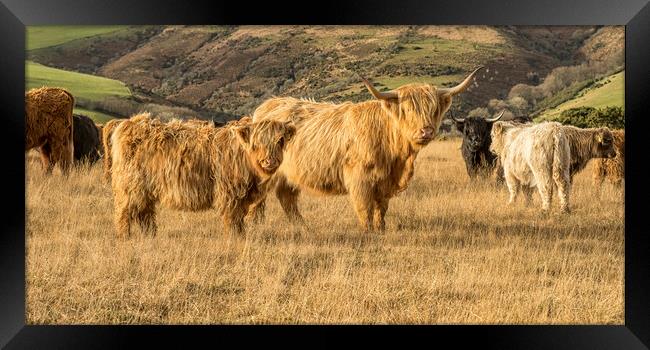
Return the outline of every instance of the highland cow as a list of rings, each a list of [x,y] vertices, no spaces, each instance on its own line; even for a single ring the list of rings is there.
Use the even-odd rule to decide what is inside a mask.
[[[617,155],[611,159],[597,159],[594,165],[593,172],[593,184],[600,190],[605,179],[607,179],[618,188],[620,188],[625,176],[625,130],[612,130],[614,146]]]
[[[267,189],[267,181],[282,163],[285,144],[290,141],[296,129],[289,122],[263,121],[215,128],[209,125],[185,123],[177,120],[165,123],[143,114],[122,122],[111,135],[112,171],[112,184],[115,208],[115,221],[118,234],[122,236],[130,236],[131,221],[135,220],[144,232],[156,234],[155,209],[157,202],[172,209],[196,211],[217,207],[223,219],[225,229],[231,232],[240,233],[244,232],[243,220],[251,205],[262,199]]]
[[[86,116],[75,114],[74,113],[73,118],[74,138],[73,136],[74,146],[74,161],[81,162],[87,161],[91,164],[100,159],[102,153],[101,138],[99,129],[95,124],[92,119]]]
[[[504,115],[504,111],[496,117],[492,118],[473,117],[461,118],[456,118],[450,115],[458,131],[462,132],[463,136],[461,147],[461,151],[470,180],[474,180],[478,177],[485,178],[489,177],[494,171],[497,166],[497,161],[498,157],[489,150],[491,142],[490,134],[493,123],[499,120]]]
[[[72,164],[74,155],[73,128],[73,110],[75,103],[74,97],[67,91],[61,88],[41,87],[43,88],[32,89],[25,93],[25,137],[26,141],[25,150],[27,151],[33,148],[39,148],[43,165],[47,174],[51,173],[55,165],[58,163],[63,173],[67,173],[68,169]]]
[[[526,204],[530,203],[533,190],[537,186],[542,202],[542,209],[544,214],[549,212],[554,184],[557,188],[562,213],[569,213],[569,198],[573,176],[585,167],[588,161],[593,158],[613,158],[616,154],[613,144],[613,137],[611,132],[608,128],[582,129],[571,126],[565,126],[556,122],[548,122],[528,127],[506,122],[496,122],[493,127],[491,134],[492,138],[491,151],[498,155],[503,165],[505,179],[510,193],[509,204],[513,204],[521,187],[524,193]]]
[[[349,194],[360,223],[365,230],[385,230],[384,217],[389,205],[390,198],[405,190],[414,172],[414,162],[419,151],[433,140],[437,133],[445,112],[449,109],[453,97],[469,87],[478,69],[469,74],[458,86],[450,88],[440,88],[427,84],[410,84],[385,92],[378,92],[367,80],[363,79],[366,86],[375,99],[357,103],[325,103],[287,97],[272,98],[264,102],[254,111],[253,118],[255,122],[263,120],[294,121],[297,131],[293,142],[285,149],[285,160],[276,173],[276,195],[288,217],[293,220],[304,222],[296,204],[300,191],[305,190],[318,194],[337,195]],[[259,205],[255,217],[262,218],[263,205]]]

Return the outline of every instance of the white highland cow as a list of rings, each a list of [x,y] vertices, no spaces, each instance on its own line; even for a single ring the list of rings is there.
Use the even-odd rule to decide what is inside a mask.
[[[544,214],[548,213],[553,192],[553,186],[557,187],[562,212],[569,213],[569,201],[572,179],[575,174],[584,168],[589,160],[593,158],[613,158],[616,154],[613,144],[613,137],[611,131],[607,128],[582,129],[571,126],[565,126],[556,122],[548,122],[531,126],[517,125],[507,122],[495,122],[491,133],[492,138],[491,151],[498,155],[503,165],[505,179],[510,193],[509,204],[514,203],[520,188],[524,192],[526,203],[530,203],[533,190],[537,187],[540,195]]]

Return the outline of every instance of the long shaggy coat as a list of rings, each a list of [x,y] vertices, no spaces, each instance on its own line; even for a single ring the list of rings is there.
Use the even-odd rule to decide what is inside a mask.
[[[298,190],[306,190],[312,193],[334,195],[349,194],[361,225],[367,230],[384,228],[384,217],[390,198],[406,188],[414,172],[414,162],[418,153],[436,134],[445,112],[451,104],[451,96],[437,94],[435,87],[424,84],[412,84],[396,89],[399,98],[388,100],[373,100],[357,103],[346,102],[341,104],[325,103],[287,97],[269,99],[254,111],[253,120],[293,121],[298,129],[294,140],[286,149],[285,160],[278,171],[276,194],[289,218],[302,220],[297,207]],[[420,139],[425,128],[430,138]]]
[[[262,198],[266,190],[265,183],[282,161],[282,152],[285,142],[290,140],[295,128],[289,124],[272,121],[234,125],[216,128],[209,124],[189,123],[176,120],[166,123],[143,114],[124,121],[113,131],[111,138],[112,170],[112,182],[115,204],[115,217],[118,234],[123,236],[130,235],[131,220],[137,221],[143,230],[152,234],[156,232],[155,209],[157,202],[171,209],[197,211],[217,207],[223,218],[226,229],[239,233],[243,232],[243,219],[248,211],[248,207]]]
[[[513,204],[520,189],[525,193],[527,205],[530,201],[532,192],[537,186],[542,202],[542,209],[544,213],[548,212],[553,191],[553,187],[557,187],[562,212],[569,212],[569,198],[573,176],[585,167],[588,161],[593,158],[614,156],[611,133],[608,128],[588,129],[582,129],[553,122],[548,122],[527,127],[506,122],[498,122],[493,126],[491,150],[499,156],[503,166],[505,179],[510,193],[509,204]]]
[[[111,150],[111,138],[114,131],[119,124],[125,120],[123,119],[113,119],[104,124],[102,129],[101,136],[102,140],[103,156],[103,160],[104,178],[108,181],[110,180],[111,176],[112,157]]]
[[[71,93],[61,88],[44,87],[32,89],[25,93],[25,150],[27,151],[33,148],[39,148],[43,165],[47,173],[51,173],[55,165],[59,164],[64,174],[72,164],[74,148],[73,141],[73,111],[75,100]]]

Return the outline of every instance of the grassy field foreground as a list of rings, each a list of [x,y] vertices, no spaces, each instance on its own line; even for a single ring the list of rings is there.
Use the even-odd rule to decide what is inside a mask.
[[[572,199],[573,214],[561,217],[555,197],[552,216],[545,219],[539,216],[539,199],[536,193],[533,207],[525,208],[521,197],[515,207],[506,207],[507,192],[484,183],[469,184],[459,150],[460,140],[436,141],[422,151],[416,163],[416,174],[408,190],[391,201],[385,234],[361,234],[347,197],[302,197],[300,205],[310,229],[293,228],[284,217],[276,199],[269,200],[266,223],[250,227],[247,239],[230,239],[223,234],[220,220],[214,211],[188,213],[165,210],[159,212],[159,234],[154,238],[137,235],[128,240],[116,239],[112,221],[112,199],[109,184],[102,181],[100,164],[76,170],[68,179],[59,175],[45,177],[33,151],[26,156],[27,244],[26,320],[28,324],[139,324],[294,323],[575,324],[624,324],[624,205],[621,193],[608,186],[599,201],[591,185],[590,166],[576,178]]]

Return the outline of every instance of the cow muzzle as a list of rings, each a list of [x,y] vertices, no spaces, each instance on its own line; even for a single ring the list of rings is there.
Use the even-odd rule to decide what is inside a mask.
[[[425,144],[429,143],[433,139],[435,135],[434,133],[434,129],[429,127],[425,127],[425,128],[420,129],[418,133],[416,133],[415,141],[419,144]]]
[[[610,150],[612,151],[607,152],[606,157],[609,158],[615,158],[617,154],[615,150]]]
[[[275,159],[271,159],[267,158],[259,162],[261,167],[266,171],[271,172],[275,171],[279,166],[280,162]]]

